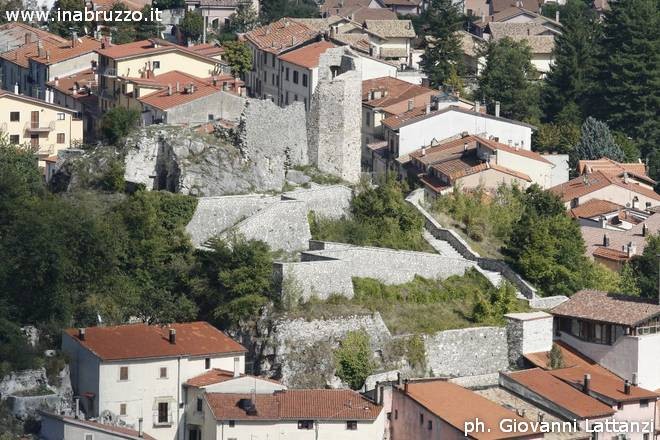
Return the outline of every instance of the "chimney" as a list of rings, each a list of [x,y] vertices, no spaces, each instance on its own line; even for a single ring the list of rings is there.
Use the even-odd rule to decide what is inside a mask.
[[[623,181],[626,185],[627,184],[629,183],[628,174],[627,172],[624,172],[623,177]]]
[[[628,395],[631,393],[631,388],[630,381],[626,379],[624,382],[624,393]]]
[[[71,46],[72,48],[76,46],[77,40],[78,38],[77,33],[76,31],[72,31],[72,37]]]
[[[409,391],[409,379],[406,379],[404,382],[404,391],[407,395]]]
[[[139,437],[143,437],[143,419],[141,416],[138,420],[138,435]]]
[[[638,374],[639,373],[635,372],[632,375],[632,385],[637,386],[638,386]]]
[[[556,22],[560,22],[560,12],[558,9],[555,14],[555,20]]]
[[[426,146],[422,146],[421,151],[421,155],[423,158],[426,154]]]
[[[496,117],[500,117],[500,103],[501,102],[497,101],[495,103],[495,115]]]
[[[168,96],[171,96],[172,94],[172,88],[171,84],[168,84],[168,93],[167,91]]]
[[[591,378],[590,374],[586,374],[584,375],[583,386],[583,391],[585,394],[589,394],[590,392],[590,382]]]
[[[648,232],[648,228],[646,224],[647,223],[643,223],[642,230],[642,236],[645,237],[647,236]]]
[[[464,142],[463,147],[463,152],[467,152],[468,148],[468,143],[466,142]]]
[[[538,415],[538,421],[542,423],[544,421],[544,417],[546,415],[542,412],[539,412]]]
[[[54,81],[54,85],[57,86],[59,85],[59,78],[57,77],[55,77]]]
[[[402,377],[400,372],[397,372],[397,385],[400,386],[402,385]]]
[[[426,104],[425,110],[425,114],[429,114],[431,111],[431,106],[430,104]]]
[[[31,38],[32,34],[28,32],[29,33],[26,33],[24,37],[25,37],[25,44],[29,44],[31,42]]]
[[[43,44],[41,40],[38,40],[37,43],[37,48],[38,54],[37,54],[39,58],[43,57]]]
[[[414,106],[414,99],[409,99],[408,102],[408,111],[413,110]]]
[[[603,215],[601,216],[600,217],[600,227],[604,229],[607,227],[607,218]],[[608,246],[609,245],[604,243],[606,239],[608,244],[609,243],[609,239],[607,239],[607,235],[604,235],[604,241],[603,245],[606,246]]]
[[[176,92],[179,93],[180,91],[180,84],[178,80],[176,83]]]
[[[19,85],[17,81],[14,86],[14,94],[19,94]]]
[[[80,417],[80,401],[79,397],[75,397],[75,410],[74,417],[77,419],[81,418]]]
[[[478,113],[480,112],[480,103],[479,101],[475,101],[475,105],[474,110],[477,114]]]
[[[632,241],[628,243],[627,248],[627,254],[628,258],[630,258],[636,254],[636,246]]]
[[[79,340],[83,341],[85,340],[85,336],[86,332],[85,328],[79,328],[78,331],[78,336]]]
[[[176,331],[174,328],[170,328],[169,331],[169,343],[171,344],[175,344],[176,342]],[[169,86],[170,90],[171,93],[171,86]]]
[[[378,381],[376,381],[374,391],[374,401],[377,405],[379,403],[380,397],[379,395],[380,391],[380,382]]]
[[[234,364],[233,377],[239,377],[241,373],[240,372],[240,358],[236,357],[234,359]]]
[[[376,403],[380,405],[383,405],[384,397],[384,386],[382,385],[378,385],[377,387],[379,391],[378,392],[379,399],[378,399]]]

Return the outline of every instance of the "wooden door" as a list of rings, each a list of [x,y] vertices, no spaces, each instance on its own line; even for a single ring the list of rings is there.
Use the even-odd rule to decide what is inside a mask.
[[[39,126],[39,111],[32,111],[31,114],[31,127],[34,128],[38,128]]]
[[[30,142],[31,146],[32,147],[36,150],[39,146],[39,135],[37,134],[31,134],[30,138]]]

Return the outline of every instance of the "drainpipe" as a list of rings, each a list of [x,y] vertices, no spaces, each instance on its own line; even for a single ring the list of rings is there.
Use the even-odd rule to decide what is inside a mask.
[[[179,440],[179,434],[181,429],[180,416],[180,400],[181,382],[180,380],[181,376],[180,372],[181,364],[181,359],[180,355],[177,359],[177,403],[176,401],[177,409],[176,411],[177,415],[177,421],[176,440]]]

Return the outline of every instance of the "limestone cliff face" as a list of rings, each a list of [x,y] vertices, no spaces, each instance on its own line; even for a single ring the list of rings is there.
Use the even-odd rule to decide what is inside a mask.
[[[285,177],[285,153],[276,146],[269,150],[264,148],[252,150],[242,148],[236,132],[229,130],[220,137],[198,133],[188,129],[164,126],[156,128],[150,127],[143,129],[126,141],[128,150],[125,161],[125,179],[129,182],[143,185],[148,189],[162,189],[197,196],[212,196],[281,190]]]

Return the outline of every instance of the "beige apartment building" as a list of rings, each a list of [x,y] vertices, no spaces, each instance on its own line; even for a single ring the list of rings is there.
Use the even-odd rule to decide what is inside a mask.
[[[58,151],[70,147],[83,140],[83,125],[81,120],[76,118],[76,111],[45,102],[41,100],[0,90],[0,132],[5,133],[10,143],[18,145],[29,145],[42,158],[49,156],[57,155]]]

